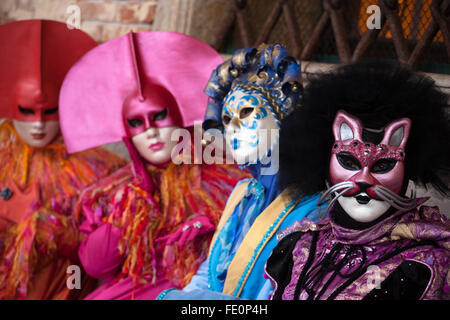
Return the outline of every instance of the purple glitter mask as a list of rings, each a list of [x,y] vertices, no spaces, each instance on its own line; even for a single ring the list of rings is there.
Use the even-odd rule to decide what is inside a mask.
[[[352,183],[352,188],[345,193],[346,196],[352,196],[362,191],[360,187],[365,186],[365,192],[374,199],[382,199],[374,190],[376,186],[382,186],[397,194],[401,191],[404,181],[404,168],[405,148],[410,131],[411,121],[406,118],[394,121],[387,126],[384,131],[384,136],[381,142],[376,145],[369,142],[363,142],[362,136],[363,126],[359,120],[340,110],[336,116],[333,126],[333,132],[335,139],[332,149],[332,153],[330,163],[330,178],[333,185],[348,181]]]
[[[391,122],[384,130],[383,140],[378,145],[368,142],[364,142],[362,137],[363,127],[359,120],[341,110],[337,114],[333,126],[333,132],[335,139],[331,152],[330,169],[330,179],[333,185],[319,198],[319,205],[331,194],[333,198],[328,205],[327,212],[340,196],[355,196],[361,193],[365,193],[373,199],[385,201],[395,208],[401,210],[412,208],[416,204],[415,189],[412,189],[410,198],[403,197],[400,193],[404,182],[404,170],[405,148],[409,135],[411,124],[410,119],[404,118]],[[375,131],[370,129],[364,129],[370,131]]]

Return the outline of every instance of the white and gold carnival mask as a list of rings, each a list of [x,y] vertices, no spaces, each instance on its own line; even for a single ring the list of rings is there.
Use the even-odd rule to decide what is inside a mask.
[[[278,144],[280,123],[278,118],[272,109],[268,100],[261,92],[255,89],[244,89],[238,86],[229,91],[225,98],[222,113],[222,120],[224,128],[225,139],[228,147],[236,162],[241,165],[255,164],[259,161],[263,163],[268,156]]]

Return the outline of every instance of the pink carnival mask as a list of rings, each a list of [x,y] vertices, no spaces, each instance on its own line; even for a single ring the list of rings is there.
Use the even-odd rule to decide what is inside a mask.
[[[128,138],[130,139],[140,156],[150,163],[157,165],[161,165],[167,163],[171,158],[171,152],[178,142],[178,140],[171,140],[172,132],[182,126],[182,122],[176,102],[171,94],[162,87],[153,85],[147,86],[146,90],[131,95],[125,99],[123,107],[123,118],[125,130]]]
[[[384,136],[382,140],[378,145],[368,142],[363,142],[362,136],[363,128],[359,120],[339,110],[333,125],[333,132],[335,140],[332,150],[332,154],[330,164],[330,178],[333,185],[346,181],[353,182],[353,187],[345,193],[347,197],[361,192],[363,187],[368,195],[376,200],[381,198],[374,192],[374,188],[378,185],[385,187],[397,194],[401,191],[404,181],[404,168],[405,148],[409,134],[411,123],[410,119],[404,118],[391,123],[384,129]]]
[[[171,94],[165,89],[162,87],[153,85],[148,87],[141,93],[133,94],[126,98],[123,105],[123,115],[124,125],[128,137],[131,138],[151,128],[174,127],[172,126],[183,127],[181,116],[178,111],[177,103]]]
[[[405,182],[404,169],[405,149],[409,134],[411,125],[410,119],[404,118],[391,122],[382,130],[376,130],[364,128],[358,119],[340,110],[336,115],[333,125],[333,133],[335,141],[332,147],[329,171],[332,186],[323,194],[321,200],[332,194],[334,198],[330,203],[329,208],[337,200],[346,212],[358,222],[371,222],[378,218],[392,206],[398,209],[410,208],[415,202],[415,195],[408,199],[400,195]],[[382,141],[378,144],[363,141],[363,130],[374,133],[384,133]]]

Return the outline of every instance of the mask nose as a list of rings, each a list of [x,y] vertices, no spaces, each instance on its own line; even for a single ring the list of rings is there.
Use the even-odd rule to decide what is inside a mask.
[[[360,184],[365,185],[372,186],[375,184],[375,180],[373,176],[372,176],[368,167],[365,167],[356,175],[354,180],[356,184]]]
[[[373,185],[363,182],[359,182],[355,183],[357,184],[361,192],[367,192],[365,191]]]
[[[355,183],[358,187],[361,192],[365,192],[366,193],[371,197],[375,199],[379,199],[378,195],[374,192],[373,187],[378,184],[380,184],[378,180],[372,176],[368,167],[364,167],[363,170],[356,175],[354,181]]]
[[[148,131],[149,132],[153,130],[151,129],[154,129],[154,127],[151,120],[151,115],[149,114],[145,114],[147,115],[143,115],[142,119],[144,123],[144,132],[146,132],[148,136]]]
[[[36,110],[35,113],[36,117],[36,121],[42,123],[43,123],[44,119],[44,111],[42,110]]]
[[[158,136],[158,132],[157,128],[153,127],[151,127],[146,130],[146,135],[148,139],[157,137]]]
[[[36,129],[44,129],[45,125],[45,124],[41,117],[35,122],[34,121],[33,127]]]
[[[231,121],[230,126],[230,128],[234,131],[236,131],[240,129],[240,121],[238,117],[236,116],[234,116]]]

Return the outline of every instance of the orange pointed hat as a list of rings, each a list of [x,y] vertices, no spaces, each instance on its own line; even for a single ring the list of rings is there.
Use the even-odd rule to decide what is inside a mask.
[[[87,34],[80,30],[74,29],[69,29],[65,23],[47,20],[25,20],[8,23],[0,26],[0,42],[2,46],[0,53],[0,118],[6,118],[24,121],[53,120],[58,119],[58,112],[53,112],[58,106],[58,98],[60,89],[65,76],[69,69],[88,51],[98,44]]]

